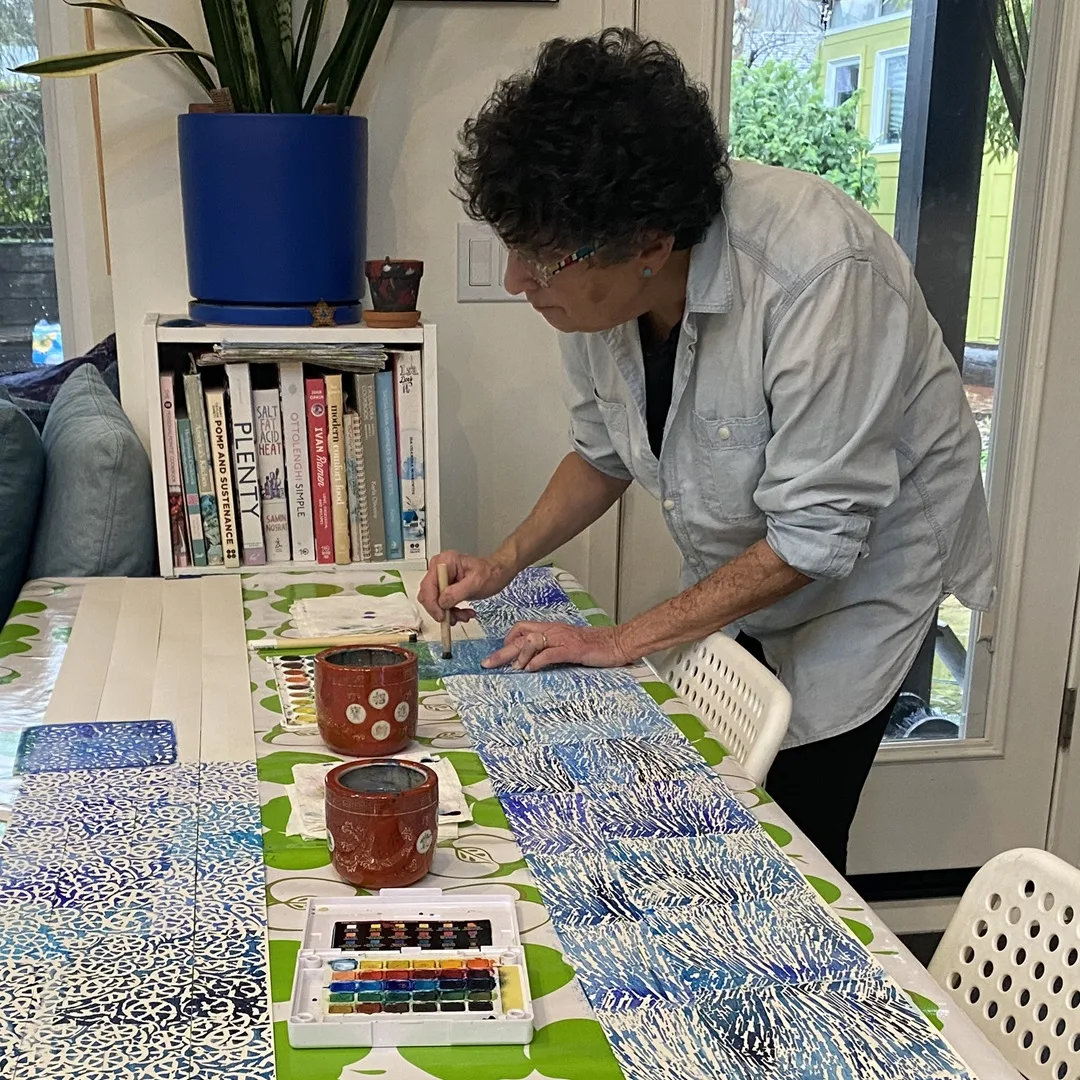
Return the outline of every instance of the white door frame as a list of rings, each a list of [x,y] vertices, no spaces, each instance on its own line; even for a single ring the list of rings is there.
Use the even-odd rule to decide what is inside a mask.
[[[1012,280],[1023,285],[1010,289],[1001,353],[1019,359],[1002,366],[995,419],[995,445],[1011,455],[991,476],[991,511],[999,557],[997,608],[983,621],[973,650],[982,653],[977,670],[989,680],[972,687],[972,707],[986,706],[984,735],[958,743],[893,744],[881,750],[852,839],[852,871],[867,872],[977,865],[1006,847],[1046,844],[1059,717],[1080,576],[1080,495],[1070,463],[1080,461],[1080,365],[1080,306],[1069,291],[1080,278],[1080,72],[1073,60],[1080,52],[1080,6],[1068,0],[1037,0],[1011,245]],[[710,48],[696,36],[707,23],[730,34],[732,0],[636,0],[640,29],[675,43],[695,74],[711,85],[719,108],[726,111],[731,48]],[[933,821],[911,792],[916,774],[918,788],[950,790],[950,805],[965,825],[963,852],[948,821]],[[1056,799],[1064,817],[1080,814],[1080,763],[1070,786],[1062,770]],[[1023,817],[995,814],[1003,795],[1025,807]],[[1080,831],[1063,820],[1055,837],[1069,833],[1080,861]]]

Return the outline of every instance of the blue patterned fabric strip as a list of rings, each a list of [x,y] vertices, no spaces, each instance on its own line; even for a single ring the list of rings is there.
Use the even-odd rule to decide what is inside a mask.
[[[606,1032],[627,1080],[818,1080],[969,1080],[965,1067],[857,940],[824,908],[806,881],[628,671],[566,668],[507,678],[478,673],[448,674],[444,682],[467,731],[473,739],[579,981]],[[488,635],[504,634],[519,619],[582,621],[548,570],[531,570],[476,610]]]
[[[274,1073],[265,956],[266,916],[257,777],[254,762],[150,767],[135,773],[103,769],[27,775],[0,847],[0,1056],[5,1080],[106,1075],[133,1080],[193,1080],[198,1076],[228,1076],[237,1080],[272,1080]]]
[[[173,724],[165,719],[123,722],[96,722],[35,726],[23,730],[16,752],[13,773],[19,775],[47,772],[145,767],[172,764],[176,759],[176,742]]]
[[[518,621],[555,621],[588,626],[587,621],[557,582],[550,568],[532,567],[521,571],[506,588],[491,598],[474,602],[473,607],[480,623],[488,637],[503,639]]]

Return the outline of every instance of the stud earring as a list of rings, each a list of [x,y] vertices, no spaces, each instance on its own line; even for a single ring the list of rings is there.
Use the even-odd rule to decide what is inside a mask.
[[[645,267],[642,272],[642,277],[649,278],[653,276],[653,270],[649,267]]]

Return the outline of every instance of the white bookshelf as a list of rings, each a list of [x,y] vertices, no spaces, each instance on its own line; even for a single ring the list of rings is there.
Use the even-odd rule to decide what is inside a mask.
[[[182,316],[150,314],[144,320],[144,346],[149,376],[147,386],[156,532],[161,576],[166,578],[231,574],[262,570],[279,571],[314,570],[334,573],[367,570],[425,571],[426,559],[402,559],[363,563],[333,564],[291,561],[269,563],[260,567],[175,567],[173,561],[169,517],[159,372],[178,371],[177,358],[186,347],[195,350],[226,342],[235,344],[346,343],[385,345],[389,349],[404,347],[421,349],[425,469],[426,552],[429,558],[440,550],[440,503],[436,329],[431,323],[404,330],[376,330],[361,326],[349,327],[175,326],[163,325]]]

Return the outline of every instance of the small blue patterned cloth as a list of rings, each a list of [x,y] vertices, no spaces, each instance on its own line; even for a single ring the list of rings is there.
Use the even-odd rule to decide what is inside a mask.
[[[15,753],[14,775],[81,770],[110,769],[167,765],[176,762],[176,741],[173,723],[163,720],[77,723],[29,727],[23,732]]]
[[[484,668],[481,663],[503,646],[503,639],[486,637],[478,639],[461,639],[452,641],[452,658],[442,659],[440,645],[436,643],[421,642],[404,644],[404,647],[416,653],[418,658],[418,679],[423,680],[441,679],[446,676],[509,673],[517,674],[517,670],[509,666],[491,669]]]

